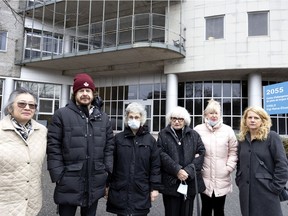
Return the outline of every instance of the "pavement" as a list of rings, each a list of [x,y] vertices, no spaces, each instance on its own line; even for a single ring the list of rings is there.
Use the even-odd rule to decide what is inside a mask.
[[[53,201],[53,194],[55,185],[51,182],[48,171],[46,169],[46,164],[43,168],[42,180],[43,182],[43,194],[44,196],[42,209],[38,215],[39,216],[57,216],[56,211],[56,206]],[[228,194],[226,198],[225,209],[225,216],[241,216],[240,210],[238,193],[239,193],[238,189],[234,184],[233,192]],[[164,216],[164,209],[162,199],[160,195],[157,200],[152,203],[152,207],[150,213],[147,215],[152,216]],[[114,215],[106,212],[106,200],[103,198],[99,200],[96,216],[111,216]],[[288,201],[280,203],[283,211],[283,216],[288,216]],[[194,215],[196,216],[196,200],[195,198],[194,211]],[[75,216],[80,216],[79,210]],[[233,182],[235,185],[234,176],[233,178]]]

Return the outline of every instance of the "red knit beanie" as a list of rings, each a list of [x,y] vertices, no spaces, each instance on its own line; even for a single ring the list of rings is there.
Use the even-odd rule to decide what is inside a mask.
[[[80,73],[82,74],[77,74],[74,78],[73,91],[74,95],[79,89],[84,88],[90,88],[94,93],[95,89],[95,86],[93,80],[89,75],[85,73]]]

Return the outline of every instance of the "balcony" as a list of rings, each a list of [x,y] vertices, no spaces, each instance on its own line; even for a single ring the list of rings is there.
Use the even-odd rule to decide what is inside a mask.
[[[31,6],[26,9],[26,19],[25,23],[26,29],[23,57],[21,64],[37,67],[63,71],[72,74],[84,70],[91,73],[104,74],[115,71],[119,68],[124,71],[130,70],[135,72],[141,66],[141,70],[155,70],[163,67],[163,61],[166,60],[182,58],[185,56],[185,28],[181,25],[180,18],[177,19],[167,12],[170,5],[170,1],[142,1],[122,1],[120,6],[120,1],[110,1],[108,6],[106,1],[94,1],[89,5],[89,1],[79,1],[77,6],[77,1],[53,1],[41,2]],[[73,12],[73,6],[75,14],[79,14],[72,22],[70,16]],[[80,9],[86,8],[88,12],[88,16],[80,13]],[[173,1],[174,5],[179,1]],[[58,17],[62,12],[62,18]],[[102,11],[98,8],[102,6]],[[156,68],[152,67],[156,64]],[[146,65],[149,67],[142,67]]]

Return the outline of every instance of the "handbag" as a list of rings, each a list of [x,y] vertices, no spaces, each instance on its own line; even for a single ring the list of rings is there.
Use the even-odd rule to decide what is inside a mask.
[[[288,200],[288,190],[285,186],[284,188],[281,192],[279,196],[281,202],[286,201]]]
[[[288,190],[285,186],[284,188],[279,195],[280,202],[287,201],[288,199]],[[252,151],[256,157],[256,158],[261,166],[263,166],[273,177],[273,175],[267,167],[264,162],[265,161],[260,160],[260,159],[256,153],[252,150]]]

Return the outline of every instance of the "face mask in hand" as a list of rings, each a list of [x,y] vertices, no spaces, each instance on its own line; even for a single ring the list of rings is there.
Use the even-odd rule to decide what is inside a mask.
[[[133,119],[129,120],[128,121],[128,126],[132,129],[139,129],[140,125],[140,121]]]

